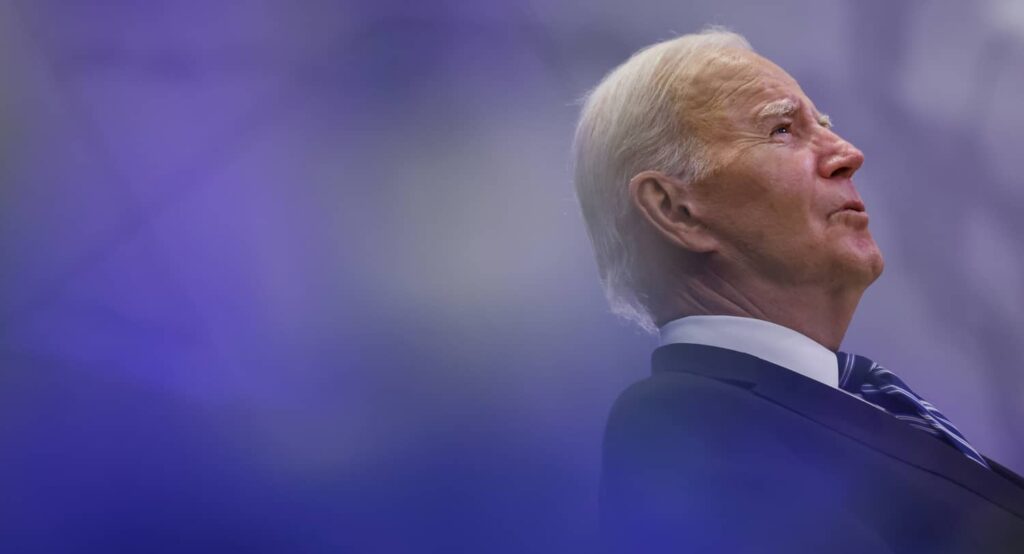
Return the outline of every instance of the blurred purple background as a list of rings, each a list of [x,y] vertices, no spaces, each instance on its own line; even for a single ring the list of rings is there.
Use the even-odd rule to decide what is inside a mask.
[[[580,96],[641,46],[717,22],[745,34],[759,51],[787,69],[868,160],[857,176],[888,270],[867,293],[844,345],[894,369],[949,416],[982,452],[1024,472],[1024,309],[1024,199],[1018,158],[1024,138],[1024,4],[1011,0],[973,2],[788,1],[594,2],[144,2],[0,2],[0,413],[0,545],[3,551],[567,552],[593,549],[601,434],[610,403],[627,384],[646,376],[653,339],[608,316],[571,186],[569,148]]]

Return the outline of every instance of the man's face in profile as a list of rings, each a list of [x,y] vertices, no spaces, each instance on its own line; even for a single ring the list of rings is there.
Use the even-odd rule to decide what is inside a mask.
[[[721,255],[731,258],[737,266],[784,285],[815,284],[839,287],[855,283],[865,287],[875,280],[883,269],[883,258],[868,229],[868,217],[851,178],[864,161],[862,153],[831,130],[828,118],[819,113],[791,76],[771,62],[752,52],[736,50],[710,63],[695,83],[692,100],[693,125],[708,145],[713,172],[695,187],[702,220],[719,240]]]

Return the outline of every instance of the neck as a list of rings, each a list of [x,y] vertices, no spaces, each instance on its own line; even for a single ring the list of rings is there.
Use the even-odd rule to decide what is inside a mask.
[[[694,315],[725,315],[754,318],[772,322],[797,331],[833,351],[838,350],[865,287],[851,285],[827,287],[819,285],[780,285],[758,281],[737,283],[731,282],[712,272],[708,271],[692,276],[670,291],[659,304],[663,309],[657,315],[657,323],[661,325],[679,317]]]

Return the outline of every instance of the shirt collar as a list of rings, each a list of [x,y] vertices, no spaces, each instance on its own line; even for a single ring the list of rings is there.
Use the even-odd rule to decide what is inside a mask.
[[[836,354],[803,334],[775,323],[751,318],[728,316],[689,316],[668,322],[660,330],[660,346],[677,343],[702,344],[742,352],[796,372],[834,388],[838,388],[838,368]]]

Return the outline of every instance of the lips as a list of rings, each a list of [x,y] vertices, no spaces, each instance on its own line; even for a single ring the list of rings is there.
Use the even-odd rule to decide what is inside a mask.
[[[862,201],[856,200],[851,200],[846,202],[838,209],[833,212],[832,215],[845,211],[851,211],[855,212],[864,213],[866,209]]]
[[[859,212],[864,212],[865,208],[864,204],[860,201],[853,200],[855,201],[848,201],[842,206],[841,210],[851,210]]]
[[[862,230],[867,228],[869,217],[865,210],[864,204],[858,200],[850,200],[841,205],[839,209],[836,210],[829,215],[829,220],[857,229]]]

